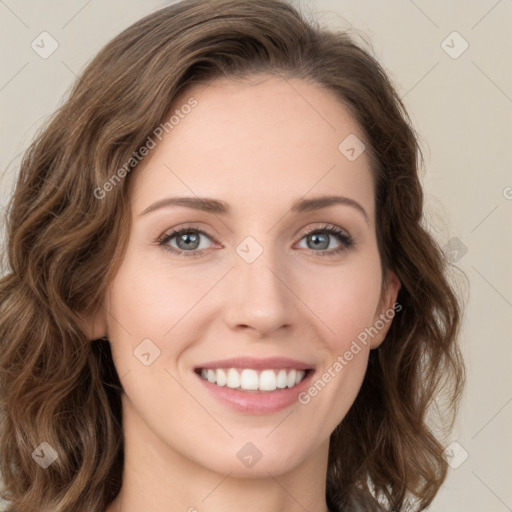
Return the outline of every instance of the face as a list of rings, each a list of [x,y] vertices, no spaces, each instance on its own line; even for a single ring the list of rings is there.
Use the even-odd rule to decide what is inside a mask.
[[[130,178],[131,232],[126,254],[104,301],[108,313],[94,321],[99,335],[108,335],[116,367],[124,388],[123,409],[127,443],[147,443],[157,456],[236,476],[260,476],[283,473],[311,460],[326,461],[329,437],[355,400],[366,371],[369,351],[381,343],[391,323],[389,315],[400,284],[391,273],[388,294],[382,295],[381,267],[376,238],[373,178],[365,150],[357,158],[341,144],[349,135],[364,140],[360,128],[333,95],[315,84],[297,79],[284,80],[264,76],[250,82],[220,80],[208,85],[194,85],[177,98],[173,109],[182,112],[179,120]],[[310,202],[328,196],[345,198],[329,202]],[[179,109],[192,98],[198,103],[191,109]],[[190,197],[177,203],[165,202],[166,198]],[[199,198],[216,200],[200,208]]]

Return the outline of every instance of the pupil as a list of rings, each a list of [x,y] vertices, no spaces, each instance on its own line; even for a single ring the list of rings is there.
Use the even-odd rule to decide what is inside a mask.
[[[186,242],[185,247],[190,247],[190,240],[193,246],[194,242],[197,243],[197,234],[194,234],[186,233],[181,235],[180,239],[182,242]],[[196,240],[191,240],[192,237],[192,239],[196,238]]]
[[[315,242],[315,245],[318,249],[318,243],[317,243],[319,240],[320,246],[323,242],[324,246],[320,248],[325,249],[326,249],[328,245],[328,241],[326,245],[326,241],[327,237],[325,235],[321,234],[313,234],[312,237]],[[324,241],[322,242],[321,238],[324,238]]]

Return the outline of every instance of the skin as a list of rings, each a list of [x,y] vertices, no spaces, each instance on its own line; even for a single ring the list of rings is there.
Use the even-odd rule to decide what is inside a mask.
[[[220,80],[208,85],[194,85],[174,100],[177,109],[193,96],[199,103],[154,149],[132,177],[130,200],[133,221],[127,252],[105,298],[105,309],[92,320],[93,337],[108,336],[114,361],[123,385],[123,426],[125,434],[125,463],[122,491],[106,512],[175,511],[224,512],[230,510],[281,512],[326,512],[325,490],[329,437],[357,397],[367,366],[369,351],[379,346],[391,324],[390,320],[306,406],[298,402],[277,413],[258,415],[235,412],[213,398],[192,370],[201,363],[241,355],[257,357],[284,356],[312,363],[317,371],[316,379],[349,349],[354,339],[394,305],[400,284],[394,273],[389,274],[387,295],[382,294],[381,264],[376,241],[373,180],[366,152],[350,162],[337,147],[351,132],[364,139],[359,127],[332,93],[311,82],[263,75],[248,82]],[[209,234],[200,236],[203,255],[188,257],[170,253],[157,243],[159,236],[192,223]],[[221,215],[174,205],[140,216],[141,211],[160,199],[178,195],[217,198],[229,203],[233,213]],[[326,223],[344,229],[357,244],[331,257],[322,257],[308,234]],[[355,207],[337,204],[312,212],[290,213],[293,200],[336,194],[356,200],[368,214],[368,221]],[[160,349],[160,355],[147,367],[134,356],[134,349],[147,337]],[[235,250],[246,236],[253,236],[264,252],[250,265]],[[244,467],[236,453],[250,440],[263,454],[252,468]],[[331,252],[342,244],[336,236],[326,234]],[[178,248],[176,237],[166,245]]]

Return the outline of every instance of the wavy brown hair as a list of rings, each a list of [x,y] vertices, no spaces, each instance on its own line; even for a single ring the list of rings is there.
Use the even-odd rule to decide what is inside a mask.
[[[226,77],[237,80],[264,74],[307,79],[334,93],[362,127],[374,177],[378,245],[385,275],[392,269],[402,283],[397,300],[402,308],[393,321],[384,343],[370,353],[369,366],[360,392],[345,418],[331,435],[326,494],[331,510],[422,510],[430,504],[447,475],[447,465],[442,456],[444,442],[428,423],[433,411],[449,431],[453,426],[465,377],[458,339],[463,302],[449,281],[450,264],[424,224],[422,190],[417,172],[424,157],[404,106],[381,65],[349,32],[328,30],[283,0],[185,0],[144,17],[107,44],[85,69],[64,103],[46,124],[23,156],[19,176],[6,216],[6,267],[0,283],[0,468],[9,512],[103,512],[121,489],[123,464],[121,384],[112,360],[108,340],[91,340],[87,320],[100,310],[105,292],[123,257],[130,228],[128,189],[133,170],[99,198],[99,191],[124,166],[159,125],[165,122],[174,98],[190,84]],[[59,457],[44,470],[31,455],[42,442],[49,442]],[[444,399],[442,412],[434,407],[441,395]]]

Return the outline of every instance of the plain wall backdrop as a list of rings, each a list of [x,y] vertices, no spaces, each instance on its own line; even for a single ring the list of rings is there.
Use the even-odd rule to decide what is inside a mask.
[[[394,82],[419,134],[425,158],[424,186],[428,227],[456,264],[470,279],[470,291],[461,337],[468,373],[468,382],[456,428],[447,455],[453,467],[431,510],[435,512],[512,512],[512,371],[512,274],[510,270],[512,250],[512,65],[512,0],[394,0],[383,2],[364,0],[296,0],[301,9],[336,29],[351,28],[368,36],[376,56]],[[81,70],[105,43],[139,18],[170,3],[156,0],[45,0],[41,2],[25,0],[0,0],[0,105],[2,116],[0,139],[0,214],[4,211],[14,183],[21,155],[46,117],[56,109]]]

